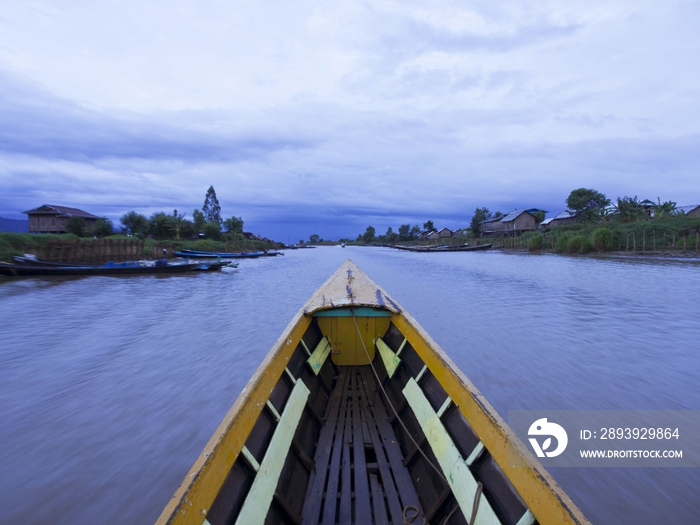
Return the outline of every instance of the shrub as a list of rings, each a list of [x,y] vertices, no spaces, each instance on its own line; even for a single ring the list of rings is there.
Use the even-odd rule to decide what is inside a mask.
[[[204,235],[209,239],[215,240],[219,240],[221,237],[221,226],[217,222],[211,221],[205,224],[203,230]]]
[[[577,253],[582,254],[587,253],[593,250],[593,246],[590,240],[586,237],[582,235],[578,235],[573,237],[569,239],[567,249],[568,253]]]
[[[613,231],[606,227],[597,229],[593,233],[593,244],[594,248],[598,251],[610,251],[614,249]]]
[[[528,243],[528,250],[532,252],[533,251],[537,251],[542,249],[544,241],[544,237],[541,233],[537,233],[532,235]]]
[[[564,233],[557,238],[555,244],[554,251],[558,253],[566,253],[568,250],[568,245],[571,238],[570,234]]]

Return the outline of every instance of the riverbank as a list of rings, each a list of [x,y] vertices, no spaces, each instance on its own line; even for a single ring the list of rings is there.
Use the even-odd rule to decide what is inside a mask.
[[[279,243],[270,243],[262,241],[243,239],[235,241],[217,241],[206,239],[193,241],[187,240],[172,240],[140,239],[123,235],[116,235],[103,238],[80,238],[72,234],[50,235],[37,235],[10,233],[0,233],[0,261],[12,262],[12,256],[22,256],[27,253],[35,255],[39,259],[56,262],[80,262],[103,263],[110,261],[120,262],[129,260],[173,258],[175,252],[184,249],[227,253],[236,252],[264,251],[281,249],[283,245]]]
[[[680,260],[692,262],[700,262],[700,255],[693,252],[628,252],[624,251],[604,252],[590,252],[583,254],[573,253],[561,253],[551,249],[532,251],[525,248],[513,248],[495,247],[490,250],[503,253],[538,254],[546,254],[563,255],[587,258],[612,259],[625,259],[642,260],[646,259],[653,260]]]

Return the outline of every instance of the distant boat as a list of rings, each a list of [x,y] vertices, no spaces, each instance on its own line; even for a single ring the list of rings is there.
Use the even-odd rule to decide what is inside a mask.
[[[293,318],[234,403],[158,519],[156,525],[251,524],[278,523],[308,525],[345,523],[360,525],[383,524],[465,523],[515,525],[589,525],[588,521],[485,398],[414,319],[349,259],[319,288]],[[250,355],[257,355],[259,348],[249,347]]]
[[[345,248],[346,244],[345,246],[345,243],[341,243],[341,247],[344,248]]]
[[[183,249],[174,253],[177,257],[192,258],[255,258],[265,256],[270,256],[285,255],[278,251],[273,251],[237,252],[231,253],[202,251],[195,250]]]
[[[425,253],[457,252],[478,251],[487,250],[491,248],[493,244],[484,244],[482,245],[470,246],[466,245],[454,246],[455,247],[442,245],[436,246],[417,246],[395,245],[394,248],[407,251]]]

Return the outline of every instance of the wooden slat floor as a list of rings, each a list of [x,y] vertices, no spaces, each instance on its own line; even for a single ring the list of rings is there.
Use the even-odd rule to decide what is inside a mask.
[[[404,507],[414,506],[423,514],[410,474],[403,465],[403,456],[370,367],[342,367],[331,396],[320,437],[315,459],[315,470],[310,481],[303,512],[303,523],[307,525],[402,524]]]

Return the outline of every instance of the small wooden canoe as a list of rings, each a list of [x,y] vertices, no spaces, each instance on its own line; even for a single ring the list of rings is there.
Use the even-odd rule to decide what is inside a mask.
[[[201,262],[163,265],[141,265],[130,263],[123,263],[86,266],[82,265],[74,266],[63,264],[11,264],[0,262],[0,275],[15,277],[36,276],[87,276],[91,275],[110,276],[157,275],[181,274],[202,271],[217,271],[227,263],[222,262],[203,264]]]
[[[456,252],[481,251],[490,249],[493,244],[482,244],[484,245],[466,246],[417,246],[395,245],[394,248],[407,251],[422,253],[433,253]]]
[[[293,318],[231,408],[157,521],[158,525],[289,524],[462,524],[472,521],[477,524],[583,524],[589,522],[468,379],[404,309],[349,260],[332,275]]]

